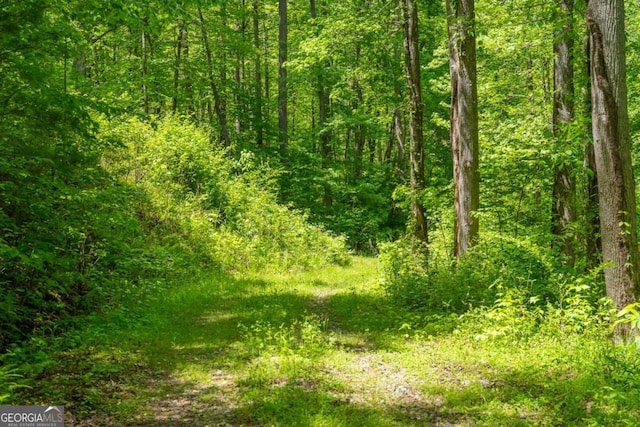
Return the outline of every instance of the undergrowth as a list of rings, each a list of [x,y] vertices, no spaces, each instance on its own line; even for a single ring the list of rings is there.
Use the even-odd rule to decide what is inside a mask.
[[[441,254],[446,252],[437,247],[428,262],[423,252],[413,250],[411,239],[402,240],[384,245],[380,256],[383,272],[382,290],[398,309],[414,313],[413,321],[401,328],[418,336],[443,342],[475,359],[480,358],[500,374],[499,390],[510,390],[516,400],[522,399],[521,409],[525,414],[534,402],[548,404],[549,417],[529,422],[499,421],[494,425],[638,425],[640,413],[635,409],[640,402],[638,390],[640,354],[636,344],[614,345],[611,341],[612,328],[618,323],[638,324],[637,305],[632,305],[617,313],[610,299],[604,296],[603,265],[584,272],[562,268],[556,263],[551,248],[543,248],[524,238],[517,240],[488,231],[462,259],[454,261]],[[496,389],[493,382],[478,378],[478,388],[467,392],[454,389],[436,387],[431,391],[445,393],[456,405],[488,408],[487,401],[503,401],[506,395]],[[450,336],[439,338],[433,333],[431,324],[444,321],[450,324]],[[550,396],[554,393],[561,397],[555,404]],[[555,376],[565,377],[565,382],[554,380]],[[472,425],[493,425],[487,422]]]
[[[15,391],[28,386],[52,364],[51,353],[63,345],[59,337],[76,328],[90,315],[97,312],[118,312],[130,302],[156,298],[173,283],[210,271],[243,274],[253,271],[302,271],[311,267],[349,263],[343,237],[330,235],[321,228],[310,224],[303,213],[278,204],[273,170],[246,152],[235,158],[220,147],[213,146],[206,131],[177,118],[169,117],[148,122],[133,118],[116,123],[99,118],[100,131],[92,137],[92,150],[87,153],[74,152],[80,160],[70,166],[66,178],[13,170],[24,190],[34,187],[33,203],[21,195],[17,187],[1,185],[0,190],[6,196],[0,207],[0,224],[3,228],[0,251],[0,404]]]
[[[136,119],[117,124],[104,123],[100,138],[122,147],[118,150],[112,150],[102,158],[106,167],[146,197],[139,201],[138,215],[151,226],[149,231],[164,245],[179,246],[179,253],[191,253],[188,265],[210,266],[217,265],[224,270],[247,271],[258,268],[285,269],[302,269],[329,263],[343,263],[348,262],[343,238],[330,235],[319,227],[310,224],[304,214],[277,203],[275,181],[276,172],[267,164],[260,163],[250,152],[243,152],[235,160],[222,148],[211,144],[211,139],[205,131],[171,116],[152,123],[142,122]]]

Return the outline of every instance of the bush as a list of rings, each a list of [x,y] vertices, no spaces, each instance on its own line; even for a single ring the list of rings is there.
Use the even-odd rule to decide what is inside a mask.
[[[549,287],[552,267],[547,260],[544,251],[527,241],[517,240],[497,234],[486,234],[461,260],[431,267],[420,251],[413,250],[411,242],[405,239],[382,246],[381,257],[385,278],[385,288],[388,294],[402,305],[417,308],[456,311],[461,312],[477,306],[490,306],[508,289],[517,289],[531,296],[535,295],[544,299],[552,297]]]
[[[291,269],[348,261],[343,239],[330,236],[320,228],[309,224],[305,216],[277,202],[272,178],[276,173],[267,165],[258,163],[251,154],[243,152],[238,159],[231,159],[222,147],[212,145],[210,137],[204,130],[173,117],[168,117],[151,124],[134,119],[118,124],[104,123],[101,139],[122,146],[104,157],[106,167],[146,196],[146,204],[139,209],[139,215],[148,226],[148,230],[161,244],[181,248],[180,253],[187,254],[184,265],[217,266],[228,271],[242,271],[261,268]]]
[[[77,158],[58,168],[64,160],[44,150],[37,157],[26,148],[19,154],[30,165],[19,171],[9,168],[0,171],[0,175],[7,176],[11,185],[0,185],[0,289],[0,348],[21,339],[33,330],[57,320],[93,309],[108,303],[126,281],[130,286],[149,276],[148,261],[150,254],[142,244],[143,234],[136,217],[128,205],[133,195],[126,187],[119,185],[100,168],[95,157],[76,153]],[[44,156],[52,156],[48,161]]]

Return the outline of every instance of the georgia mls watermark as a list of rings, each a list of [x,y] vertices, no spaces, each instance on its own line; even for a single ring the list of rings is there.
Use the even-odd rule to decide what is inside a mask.
[[[64,406],[0,406],[0,427],[64,427]]]

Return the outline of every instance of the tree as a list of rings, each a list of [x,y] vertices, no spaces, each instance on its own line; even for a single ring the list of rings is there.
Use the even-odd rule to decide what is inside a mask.
[[[410,183],[413,195],[411,207],[413,218],[415,222],[414,235],[420,243],[428,244],[428,236],[427,223],[424,206],[419,199],[421,191],[425,188],[423,133],[423,104],[421,90],[421,72],[419,54],[418,15],[416,0],[402,0],[405,61],[405,68],[407,83],[409,91],[410,111],[409,137],[410,149]]]
[[[175,53],[174,72],[173,94],[172,103],[172,113],[177,113],[180,100],[180,79],[183,74],[182,67],[182,63],[187,61],[188,55],[188,32],[185,21],[183,19],[177,29]]]
[[[592,113],[592,127],[598,184],[603,260],[610,265],[604,270],[607,295],[612,298],[617,308],[621,309],[636,300],[638,275],[638,255],[636,221],[635,188],[631,160],[627,100],[624,37],[624,0],[590,0],[586,14],[590,46]],[[617,339],[624,339],[630,332],[628,325],[621,325],[613,332]]]
[[[583,163],[586,175],[585,180],[585,201],[584,205],[585,223],[585,244],[586,268],[593,268],[600,264],[601,258],[600,220],[598,210],[598,183],[593,142],[592,138],[588,138],[584,150],[584,156]],[[592,114],[591,99],[591,62],[589,58],[590,53],[590,44],[587,37],[585,45],[585,59],[583,65],[584,72],[587,82],[583,91],[583,114],[590,119],[585,121],[585,133],[589,136],[592,132],[592,124],[590,118]]]
[[[254,112],[254,125],[256,129],[256,143],[259,147],[264,145],[264,126],[262,90],[263,92],[261,72],[262,71],[261,58],[262,53],[260,47],[261,43],[259,30],[260,6],[258,0],[253,0],[253,15],[252,19],[253,27],[253,39],[255,51],[254,66],[255,64],[254,75],[254,95],[255,99]]]
[[[147,80],[148,68],[148,46],[150,37],[145,28],[141,32],[141,45],[142,67],[142,91],[144,110],[147,115],[149,112],[149,100]],[[148,25],[148,18],[144,17],[142,21],[145,26]]]
[[[231,144],[226,118],[226,111],[221,94],[214,79],[213,68],[213,61],[211,48],[209,42],[208,33],[206,27],[204,18],[201,7],[198,6],[199,25],[201,30],[202,42],[205,52],[207,67],[207,75],[211,91],[214,98],[214,109],[220,125],[220,139],[225,147],[229,147]],[[212,115],[210,112],[209,116],[209,120],[212,121]]]
[[[574,121],[574,84],[573,39],[573,0],[558,0],[559,4],[561,21],[560,27],[554,35],[554,85],[552,126],[553,134],[561,152],[565,151],[564,147],[571,142],[567,136],[568,125]],[[575,256],[567,233],[570,223],[575,220],[575,185],[568,159],[565,159],[554,166],[554,181],[552,199],[552,231],[558,240],[558,245],[565,262],[569,265],[573,265]]]
[[[329,160],[331,153],[331,133],[326,127],[330,109],[330,98],[325,85],[325,75],[326,61],[321,61],[313,67],[313,71],[316,77],[315,83],[318,101],[318,122],[320,143],[321,167],[325,170],[328,166]],[[332,198],[331,187],[326,181],[323,185],[323,204],[326,209],[330,208],[333,202]],[[317,9],[315,0],[309,0],[310,17],[314,25],[317,25]],[[320,31],[316,30],[316,33]]]
[[[451,114],[450,118],[451,134],[451,144],[454,174],[454,199],[455,219],[454,252],[457,258],[463,256],[477,239],[479,228],[478,219],[475,215],[479,207],[479,168],[478,111],[476,65],[476,48],[474,0],[447,0],[451,86]]]
[[[288,134],[287,85],[287,70],[285,64],[287,60],[288,36],[287,7],[287,0],[279,0],[279,7],[278,11],[279,19],[278,68],[279,72],[278,79],[278,113],[279,135],[281,155],[284,157],[288,146]]]

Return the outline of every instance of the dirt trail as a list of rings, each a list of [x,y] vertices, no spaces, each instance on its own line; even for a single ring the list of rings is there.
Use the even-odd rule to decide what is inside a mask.
[[[399,348],[391,349],[377,340],[381,335],[402,336],[385,330],[380,299],[370,293],[377,278],[369,263],[364,270],[361,265],[315,278],[311,275],[286,277],[277,284],[253,284],[250,293],[240,290],[226,298],[224,285],[218,294],[199,296],[196,288],[174,299],[185,307],[173,306],[174,313],[159,313],[165,324],[145,326],[158,329],[156,333],[141,339],[135,352],[146,355],[142,362],[128,363],[113,375],[106,375],[93,385],[96,402],[81,417],[75,417],[76,405],[68,406],[68,425],[77,427],[102,426],[174,426],[178,427],[326,425],[349,426],[423,425],[442,426],[467,425],[464,417],[449,418],[442,410],[442,397],[424,392],[424,381],[401,364],[403,353],[411,349],[402,347],[402,339],[398,340]],[[287,338],[287,342],[281,349],[272,345]],[[270,344],[258,353],[250,347]]]

